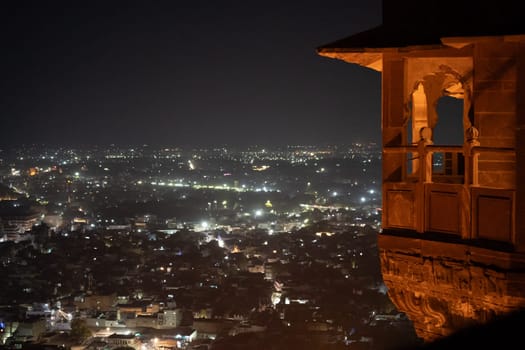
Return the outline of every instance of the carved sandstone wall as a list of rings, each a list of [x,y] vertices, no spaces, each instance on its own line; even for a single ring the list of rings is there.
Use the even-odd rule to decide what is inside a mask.
[[[523,257],[513,254],[464,245],[385,235],[379,235],[379,244],[382,272],[384,281],[388,288],[389,296],[396,306],[412,320],[418,336],[426,341],[431,341],[450,334],[464,327],[488,321],[496,315],[507,313],[525,306],[525,261]]]

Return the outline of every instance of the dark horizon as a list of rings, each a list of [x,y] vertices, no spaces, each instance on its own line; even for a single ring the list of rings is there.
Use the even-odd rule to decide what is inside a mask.
[[[319,142],[303,143],[277,144],[261,143],[229,144],[225,143],[207,144],[195,144],[187,143],[183,144],[153,143],[80,143],[73,144],[43,143],[24,143],[9,145],[0,145],[0,152],[5,151],[29,149],[69,149],[88,150],[117,148],[118,149],[148,148],[153,149],[195,149],[210,150],[224,148],[234,150],[262,149],[273,150],[299,148],[308,148],[310,147],[318,149],[323,148],[341,148],[361,146],[374,146],[381,147],[381,141],[370,140],[363,142],[350,140],[347,142]]]
[[[316,47],[381,23],[381,1],[280,2],[246,3],[236,1],[183,4],[176,2],[102,2],[76,3],[28,1],[2,4],[3,39],[5,53],[2,58],[2,89],[0,147],[28,144],[74,145],[89,144],[185,144],[195,146],[265,144],[270,145],[369,142],[380,140],[380,73],[316,55]]]

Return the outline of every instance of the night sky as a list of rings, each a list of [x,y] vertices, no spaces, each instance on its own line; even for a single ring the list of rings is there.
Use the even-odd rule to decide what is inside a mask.
[[[0,128],[0,144],[4,147],[34,143],[54,145],[139,144],[184,146],[313,144],[320,143],[380,142],[380,72],[316,55],[317,47],[381,24],[381,0],[267,1],[74,1],[3,1],[0,6],[2,30]]]

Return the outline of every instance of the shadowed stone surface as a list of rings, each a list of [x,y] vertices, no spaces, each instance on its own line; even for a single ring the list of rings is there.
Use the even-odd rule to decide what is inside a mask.
[[[389,296],[399,310],[407,314],[413,323],[418,336],[426,341],[434,341],[464,328],[490,321],[497,316],[501,316],[525,307],[525,261],[522,256],[506,252],[496,252],[488,249],[459,244],[424,240],[416,238],[400,237],[383,234],[378,237],[382,272]]]

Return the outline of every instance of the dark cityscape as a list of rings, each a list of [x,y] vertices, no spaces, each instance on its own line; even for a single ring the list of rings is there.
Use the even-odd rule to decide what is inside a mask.
[[[382,281],[377,250],[377,237],[381,224],[381,195],[380,190],[381,152],[377,143],[331,146],[290,146],[283,148],[254,147],[241,149],[223,147],[211,149],[155,148],[148,146],[87,149],[50,148],[35,146],[2,151],[0,159],[2,185],[0,215],[3,225],[1,241],[1,291],[2,343],[13,346],[37,339],[48,344],[102,348],[98,343],[115,344],[112,334],[125,336],[136,349],[179,348],[204,349],[213,344],[214,349],[249,348],[292,348],[296,347],[342,349],[353,343],[382,347],[398,342],[416,340],[411,324],[389,301]],[[80,340],[63,336],[64,332],[77,332],[76,319],[82,319],[92,335]]]
[[[515,0],[501,0],[496,4],[467,0],[416,0],[240,1],[236,0],[183,2],[165,0],[49,1],[23,0],[0,3],[2,49],[0,100],[0,349],[87,350],[402,350],[497,347],[520,340],[515,328],[525,320],[525,187],[525,176],[525,27],[520,6]]]

